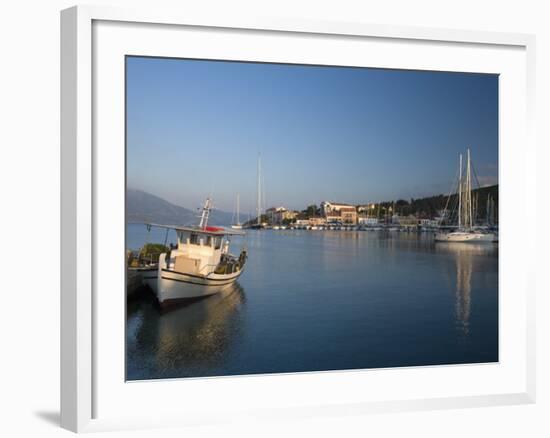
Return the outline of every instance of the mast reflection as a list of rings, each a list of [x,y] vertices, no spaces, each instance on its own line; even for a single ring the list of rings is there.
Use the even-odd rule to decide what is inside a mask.
[[[438,242],[436,246],[438,252],[444,252],[455,257],[456,276],[455,293],[455,320],[457,329],[461,331],[465,336],[469,336],[472,299],[472,277],[474,272],[480,269],[475,265],[481,263],[484,258],[480,256],[486,256],[495,253],[496,249],[492,244],[480,244],[453,242]]]

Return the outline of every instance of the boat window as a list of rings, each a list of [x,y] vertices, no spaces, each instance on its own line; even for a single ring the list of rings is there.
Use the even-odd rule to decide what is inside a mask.
[[[190,236],[190,244],[197,245],[201,244],[200,243],[199,240],[199,236],[197,234],[193,233]]]
[[[221,237],[216,237],[215,240],[215,249],[217,250],[221,248],[223,238]]]
[[[179,232],[178,235],[178,242],[184,245],[188,243],[187,242],[190,237],[190,233],[184,232]]]
[[[206,246],[210,246],[208,247],[212,246],[212,236],[207,236],[206,241]]]

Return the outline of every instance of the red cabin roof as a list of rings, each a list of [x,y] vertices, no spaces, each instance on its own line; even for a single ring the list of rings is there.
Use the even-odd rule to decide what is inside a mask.
[[[220,227],[208,226],[204,228],[205,231],[216,232],[223,231],[224,229]]]

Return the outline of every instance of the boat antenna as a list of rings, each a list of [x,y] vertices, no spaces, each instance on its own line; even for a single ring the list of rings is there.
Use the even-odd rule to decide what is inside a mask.
[[[199,227],[203,229],[203,230],[206,229],[208,222],[209,216],[212,206],[210,196],[206,198],[206,200],[204,205],[202,209],[201,219],[200,220]]]

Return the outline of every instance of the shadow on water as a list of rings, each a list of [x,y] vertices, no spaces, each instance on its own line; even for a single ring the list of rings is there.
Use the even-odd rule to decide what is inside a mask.
[[[172,309],[167,312],[160,312],[153,299],[136,303],[128,307],[127,353],[128,359],[127,379],[182,377],[182,370],[186,370],[189,375],[209,375],[216,367],[231,346],[232,340],[239,334],[240,328],[239,312],[246,301],[243,288],[236,281],[225,290],[212,296]],[[143,368],[135,368],[130,364],[143,364]]]

